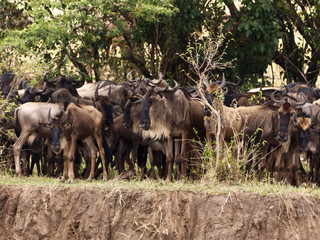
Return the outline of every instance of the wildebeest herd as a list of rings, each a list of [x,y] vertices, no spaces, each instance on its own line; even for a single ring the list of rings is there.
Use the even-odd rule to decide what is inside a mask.
[[[223,147],[225,143],[231,142],[235,136],[240,137],[245,146],[251,146],[262,142],[259,154],[252,156],[242,172],[248,174],[253,168],[258,174],[260,180],[266,171],[271,174],[276,173],[277,180],[285,180],[296,186],[302,178],[319,184],[319,154],[320,124],[318,120],[320,109],[316,101],[320,98],[320,89],[310,87],[306,84],[296,83],[278,87],[261,88],[241,93],[237,90],[242,81],[236,76],[237,84],[226,80],[223,74],[221,81],[209,82],[207,79],[201,87],[181,87],[176,81],[171,88],[160,74],[159,79],[137,78],[132,80],[131,72],[127,74],[126,81],[120,85],[110,81],[103,81],[85,84],[85,76],[80,71],[80,80],[67,76],[59,76],[53,79],[48,79],[50,72],[45,73],[43,78],[44,84],[41,90],[32,86],[11,72],[7,72],[0,77],[0,92],[9,99],[22,104],[14,110],[14,120],[2,126],[14,129],[18,138],[13,145],[14,161],[10,162],[18,176],[31,174],[35,164],[39,174],[60,177],[63,182],[67,179],[71,182],[76,178],[86,178],[91,181],[102,173],[102,180],[108,180],[108,169],[114,168],[122,175],[134,173],[136,164],[140,168],[143,174],[152,178],[158,177],[170,180],[191,178],[202,158],[203,144],[206,143],[213,149],[217,146]],[[306,156],[303,160],[309,164],[310,172],[306,173],[302,163],[301,155]],[[147,171],[147,158],[152,168]]]

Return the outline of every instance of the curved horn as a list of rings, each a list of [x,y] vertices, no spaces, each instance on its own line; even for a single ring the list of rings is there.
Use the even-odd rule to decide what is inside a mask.
[[[27,89],[29,87],[30,89],[30,87],[27,82],[23,82],[22,85],[23,89]]]
[[[154,88],[154,91],[157,93],[165,91],[168,89],[168,85],[166,81],[164,81],[162,82],[166,85],[164,87],[160,87],[158,86]]]
[[[287,85],[284,85],[284,90],[283,88],[284,92],[283,91],[281,92],[282,96],[288,95],[286,94],[290,91],[289,90]]]
[[[286,101],[283,99],[279,100],[275,99],[274,95],[275,95],[276,92],[280,92],[277,90],[273,92],[270,97],[271,100],[276,103],[282,104]]]
[[[305,105],[307,102],[308,101],[305,95],[305,93],[304,95],[301,91],[299,94],[302,94],[303,100],[300,101],[296,99],[297,98],[291,96],[287,96],[287,98],[292,99],[294,101],[296,102],[294,103],[289,103],[295,107],[297,107]]]
[[[152,80],[148,78],[147,77],[146,82],[147,84],[152,87],[157,86],[164,80],[162,79],[156,80]]]
[[[79,80],[74,80],[72,81],[72,85],[73,85],[78,88],[84,85],[85,81],[85,77],[84,73],[81,72],[81,71],[75,70],[81,75],[81,79]]]
[[[320,110],[319,110],[313,119],[314,119],[318,122],[319,122],[318,117],[318,116],[320,112]]]
[[[129,82],[133,82],[134,80],[129,79],[129,76],[132,74],[133,70],[131,70],[126,76],[127,81]]]
[[[98,93],[99,88],[100,84],[97,84],[95,91],[94,98],[95,101],[97,101],[101,98],[100,97]]]
[[[175,84],[175,86],[169,89],[172,91],[178,90],[176,89],[180,86],[179,85],[175,80],[173,80]]]
[[[47,79],[47,75],[53,70],[50,70],[46,72],[43,77],[44,82],[56,82],[54,81],[50,81]]]
[[[51,125],[52,122],[51,113],[51,109],[50,107],[48,114],[48,120]]]
[[[218,86],[221,88],[223,88],[226,84],[225,76],[223,72],[222,77],[222,81],[220,85]]]
[[[311,80],[307,82],[306,85],[306,86],[310,87],[309,86],[312,82],[312,80]]]
[[[43,89],[39,89],[35,88],[36,87],[31,88],[29,92],[32,94],[40,94],[46,91],[47,87],[47,82],[45,82],[43,86]]]
[[[233,86],[238,87],[242,82],[242,80],[239,76],[235,75],[234,76],[237,80],[238,78],[238,82],[235,84],[232,83]]]
[[[160,71],[158,74],[159,75],[159,79],[157,80],[153,80],[147,79],[147,83],[148,85],[153,87],[156,86],[157,86],[163,81],[162,74]]]

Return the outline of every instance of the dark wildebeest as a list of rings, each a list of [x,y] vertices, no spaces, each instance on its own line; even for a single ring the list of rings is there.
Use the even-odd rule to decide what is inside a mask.
[[[234,77],[238,79],[238,83],[234,83],[227,81],[226,82],[225,76],[226,75],[222,74],[222,81],[212,82],[214,83],[209,83],[208,79],[204,80],[205,92],[207,98],[212,98],[211,103],[213,98],[217,97],[217,90],[221,88],[224,97],[223,101],[224,105],[230,107],[235,99],[235,97],[239,94],[237,89],[240,84],[241,84],[242,80],[237,76]]]
[[[310,170],[310,180],[320,185],[319,173],[320,165],[320,157],[319,159],[320,153],[320,121],[319,123],[320,106],[313,104],[306,104],[306,106],[301,108],[301,113],[304,120],[301,125],[301,117],[297,119],[296,124],[302,128],[298,130],[299,139],[299,147],[300,151],[307,152],[307,159],[309,160]]]
[[[151,85],[152,89],[147,92],[143,99],[142,109],[140,119],[140,127],[143,131],[142,132],[143,139],[149,139],[161,141],[166,140],[166,152],[168,172],[168,176],[169,180],[172,180],[173,155],[173,149],[174,139],[180,142],[181,146],[179,153],[175,159],[178,174],[180,174],[182,178],[186,178],[188,158],[188,149],[193,146],[192,139],[204,139],[205,131],[203,121],[204,116],[202,112],[203,105],[198,100],[192,99],[189,93],[184,88],[178,87],[177,82],[174,88],[169,88],[165,81],[162,82],[166,85],[162,87]]]
[[[19,90],[18,93],[19,93],[19,97],[18,99],[21,103],[32,102],[36,101],[36,97],[40,95],[39,100],[40,102],[44,102],[48,100],[47,98],[44,98],[42,94],[47,90],[47,83],[44,83],[42,90],[31,86],[26,83],[25,83],[21,86],[23,86],[23,90]]]
[[[261,169],[267,168],[268,170],[273,171],[273,164],[266,164],[266,157],[269,145],[279,146],[271,162],[275,164],[274,168],[278,171],[282,170],[280,165],[283,154],[288,152],[290,144],[293,122],[293,117],[297,107],[306,103],[306,99],[299,101],[292,96],[286,96],[288,92],[287,87],[284,91],[274,92],[271,96],[272,101],[260,106],[241,107],[234,109],[219,105],[218,112],[221,118],[220,141],[220,146],[223,144],[222,140],[228,140],[237,134],[243,133],[244,141],[248,143],[252,136],[255,136],[254,144],[256,145],[266,140],[266,144],[262,145],[262,162],[260,165]],[[205,121],[207,141],[212,142],[212,136],[215,136],[217,129],[217,120],[211,117],[206,117]],[[212,91],[205,91],[206,97],[209,104],[211,104],[214,98]],[[281,100],[274,99],[276,93],[280,94]],[[205,114],[211,114],[208,109],[204,109]],[[255,159],[254,157],[252,165],[256,165]]]
[[[18,97],[17,90],[22,89],[24,83],[25,85],[26,81],[14,74],[13,71],[9,71],[0,76],[0,93],[4,94],[5,98],[11,91],[11,97],[13,98]]]
[[[267,168],[267,170],[271,172],[275,171],[280,173],[288,171],[284,164],[284,160],[283,158],[289,151],[293,137],[294,129],[294,117],[298,108],[306,103],[306,99],[304,96],[304,100],[298,100],[281,92],[279,100],[274,97],[277,92],[274,92],[271,96],[272,102],[268,102],[261,106],[257,106],[257,110],[254,111],[252,115],[248,117],[248,123],[244,133],[246,137],[256,134],[255,144],[264,140],[268,144],[262,145],[262,161],[260,165],[261,174],[263,169]],[[272,153],[267,159],[266,155],[270,146],[274,146]]]
[[[73,164],[75,157],[76,140],[80,139],[88,145],[91,152],[91,171],[88,180],[92,180],[94,176],[96,157],[97,150],[99,150],[100,156],[102,160],[103,172],[103,180],[107,181],[107,174],[105,162],[105,154],[103,146],[103,137],[104,127],[102,113],[92,106],[84,105],[80,105],[72,103],[65,103],[65,109],[56,114],[51,117],[51,111],[48,112],[48,121],[50,124],[52,139],[52,145],[53,151],[59,153],[63,148],[64,152],[64,167],[62,180],[64,181],[69,176],[69,182],[73,182],[74,176]],[[95,145],[94,138],[98,145],[98,149]]]
[[[45,83],[46,82],[48,86],[48,87],[53,89],[56,90],[63,88],[68,89],[71,94],[75,96],[79,96],[79,95],[76,89],[81,87],[83,86],[85,81],[85,77],[83,73],[79,71],[76,71],[81,75],[81,79],[80,80],[76,80],[73,78],[69,76],[67,76],[61,75],[53,79],[49,80],[47,79],[47,75],[52,71],[49,71],[45,73],[43,77]]]
[[[147,138],[143,131],[140,127],[140,119],[142,108],[143,103],[141,99],[137,98],[131,98],[127,103],[125,107],[124,115],[120,116],[123,122],[124,129],[120,131],[130,133],[131,136],[135,136],[137,142],[142,146],[147,146],[150,164],[151,166],[151,178],[155,178],[155,173],[154,168],[156,165],[159,171],[159,176],[163,178],[166,176],[165,168],[166,164],[165,157],[163,157],[163,154],[166,154],[166,147],[167,145],[166,140],[159,140]],[[137,145],[133,144],[132,149],[133,153],[136,152]],[[132,153],[133,158],[137,155]],[[122,129],[121,126],[118,126],[118,129]],[[139,164],[139,158],[138,161]]]

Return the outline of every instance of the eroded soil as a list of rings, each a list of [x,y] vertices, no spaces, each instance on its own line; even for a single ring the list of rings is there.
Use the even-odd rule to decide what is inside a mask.
[[[303,195],[282,197],[275,194],[270,194],[266,196],[243,192],[230,192],[226,194],[214,194],[196,193],[184,191],[142,190],[122,189],[118,188],[108,189],[102,189],[91,187],[60,187],[14,186],[2,185],[0,189],[0,239],[141,239],[272,239],[320,239],[319,210],[320,202],[318,198]]]

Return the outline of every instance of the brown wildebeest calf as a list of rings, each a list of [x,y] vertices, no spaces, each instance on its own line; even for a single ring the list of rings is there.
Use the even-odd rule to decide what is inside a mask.
[[[104,127],[102,113],[100,112],[92,106],[73,104],[75,103],[67,103],[64,110],[52,117],[49,110],[48,119],[50,124],[52,137],[52,147],[54,152],[60,152],[62,148],[64,151],[64,167],[62,181],[69,177],[69,182],[72,182],[74,178],[73,163],[75,156],[76,140],[80,139],[88,145],[91,152],[91,168],[88,180],[92,180],[94,176],[97,148],[94,141],[95,138],[98,145],[100,156],[102,160],[103,172],[103,180],[107,180],[107,173],[105,163],[105,152],[103,146],[103,136],[102,136]]]

